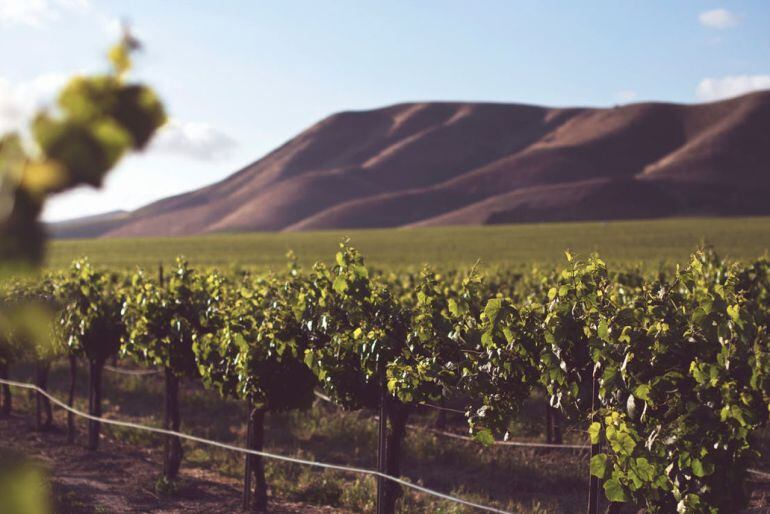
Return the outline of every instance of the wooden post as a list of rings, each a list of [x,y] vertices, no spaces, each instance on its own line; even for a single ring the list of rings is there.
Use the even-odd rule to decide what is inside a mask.
[[[77,359],[75,355],[69,355],[69,372],[70,380],[67,405],[71,408],[73,408],[76,389]],[[68,443],[72,444],[74,442],[76,429],[75,424],[75,417],[72,412],[68,411],[67,415],[68,433]]]
[[[243,501],[243,510],[249,510],[251,501],[251,484],[252,470],[253,456],[247,453],[245,457],[244,470]],[[253,445],[252,420],[252,415],[253,405],[250,400],[247,405],[247,425],[246,448],[250,449]]]
[[[551,415],[552,439],[552,444],[563,444],[562,429],[562,416],[560,410],[549,406]]]
[[[589,479],[588,506],[587,510],[588,514],[598,514],[599,508],[599,478],[589,473],[590,477]],[[591,406],[591,415],[590,420],[592,423],[597,420],[598,400],[598,393],[599,391],[598,376],[595,368],[593,372]],[[590,454],[591,458],[601,452],[601,441],[591,445]]]
[[[249,511],[260,513],[268,512],[267,484],[264,469],[264,458],[256,455],[247,454],[245,463],[243,497],[243,509]],[[255,407],[253,403],[249,400],[248,409],[248,419],[246,448],[253,450],[262,451],[264,447],[264,422],[266,410],[262,407]],[[252,478],[255,478],[255,486],[253,492],[251,488]]]
[[[553,414],[551,406],[547,402],[546,407],[546,443],[549,444],[553,443],[553,424],[552,426],[553,418]]]
[[[434,428],[438,430],[445,430],[447,423],[447,412],[444,408],[446,407],[446,401],[444,397],[440,398],[439,406],[442,407],[438,412],[434,424]]]
[[[378,445],[378,455],[377,470],[381,473],[386,473],[387,451],[386,445],[387,433],[387,392],[385,376],[385,366],[380,362],[378,371],[379,377],[380,393]],[[385,497],[386,479],[381,476],[377,476],[377,514],[387,514],[385,510]]]
[[[43,431],[42,412],[43,407],[42,404],[43,398],[42,393],[36,392],[35,397],[35,431]],[[42,363],[36,361],[35,366],[35,385],[42,389]]]
[[[35,393],[35,426],[37,431],[45,431],[50,430],[53,422],[51,404],[49,399],[41,392]],[[35,384],[41,391],[47,391],[48,378],[50,367],[50,363],[43,361],[37,361],[35,364]]]
[[[254,463],[253,470],[255,477],[254,502],[254,512],[262,514],[268,512],[268,497],[267,484],[265,474],[264,463],[265,459],[261,456],[253,456]],[[265,410],[262,406],[252,410],[252,449],[262,451],[264,447],[264,428]]]
[[[92,416],[101,417],[101,375],[104,362],[94,359],[90,360],[90,383],[89,406],[89,412]],[[89,433],[88,446],[89,450],[94,451],[98,449],[100,429],[100,421],[89,420]]]
[[[10,416],[12,409],[12,397],[10,387],[6,384],[2,384],[2,409],[0,412],[3,416]],[[9,368],[8,364],[0,364],[0,378],[7,380],[9,379]]]
[[[163,425],[164,429],[170,429],[171,421],[171,393],[170,388],[172,387],[171,380],[171,371],[167,366],[164,369],[165,384],[164,391],[164,412]],[[163,475],[166,480],[171,480],[171,443],[171,436],[164,436],[163,449]],[[158,279],[159,287],[163,289],[164,283],[164,275],[162,262],[158,264]]]
[[[165,401],[164,426],[165,430],[179,431],[180,425],[179,400],[179,379],[170,368],[165,367]],[[164,460],[164,477],[168,480],[174,480],[178,477],[178,473],[182,458],[183,451],[179,437],[175,436],[167,435],[165,439],[164,446],[165,453]]]
[[[409,407],[396,400],[389,400],[388,413],[390,417],[390,429],[387,440],[386,447],[387,458],[386,456],[385,470],[387,475],[396,477],[400,476],[400,466],[401,448],[405,434],[406,424],[409,413]],[[383,497],[384,509],[384,514],[395,514],[396,510],[396,503],[398,499],[403,493],[402,488],[396,483],[388,480],[385,484]]]

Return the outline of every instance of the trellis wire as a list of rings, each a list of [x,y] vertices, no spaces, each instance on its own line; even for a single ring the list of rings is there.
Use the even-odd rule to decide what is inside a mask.
[[[152,427],[131,422],[93,416],[69,406],[34,384],[10,380],[0,379],[0,384],[36,391],[46,397],[56,405],[83,418],[109,425],[119,426],[171,436],[232,451],[259,456],[266,458],[303,465],[352,473],[381,477],[404,486],[445,500],[481,510],[498,514],[515,514],[511,512],[480,504],[442,493],[408,481],[369,469],[313,461],[255,450],[248,449],[175,431]]]
[[[539,443],[520,441],[493,441],[493,445],[553,449],[584,450],[588,447],[587,443],[582,445],[574,444],[563,444]],[[472,437],[432,428],[418,425],[408,424],[407,427],[426,430],[439,435],[466,441],[475,441]],[[314,392],[315,396],[324,401],[334,404],[330,397],[318,392]],[[430,404],[419,404],[431,407],[434,407]]]
[[[105,365],[104,369],[111,372],[123,375],[140,376],[156,375],[162,373],[162,370],[133,370],[120,368],[109,365]]]

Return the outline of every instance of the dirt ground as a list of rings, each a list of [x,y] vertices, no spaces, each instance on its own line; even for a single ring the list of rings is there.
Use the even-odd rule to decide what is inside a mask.
[[[55,412],[55,428],[47,432],[37,432],[34,428],[33,417],[26,412],[16,412],[9,418],[0,417],[0,447],[19,451],[40,463],[50,472],[56,514],[128,513],[191,513],[212,514],[241,512],[241,483],[236,479],[186,463],[182,466],[180,486],[171,494],[163,494],[156,486],[162,465],[162,450],[160,446],[153,448],[124,442],[103,434],[98,452],[90,452],[84,447],[85,433],[79,433],[76,444],[68,444],[66,440],[66,420],[63,412]],[[770,479],[752,477],[748,485],[752,491],[751,507],[745,512],[753,514],[770,514]],[[271,512],[321,514],[348,512],[337,507],[321,507],[271,497]],[[637,511],[629,506],[624,512],[631,513]]]
[[[67,444],[64,418],[57,418],[56,427],[51,431],[42,433],[34,431],[33,420],[25,414],[15,413],[9,418],[0,418],[0,446],[22,452],[38,461],[50,471],[57,514],[125,513],[232,513],[241,511],[241,484],[237,481],[200,468],[183,466],[181,472],[181,487],[172,495],[158,494],[155,485],[161,470],[162,448],[149,449],[130,445],[103,435],[98,452],[89,452],[81,442],[72,445]],[[311,506],[271,498],[271,512],[314,514],[340,512],[340,509]]]

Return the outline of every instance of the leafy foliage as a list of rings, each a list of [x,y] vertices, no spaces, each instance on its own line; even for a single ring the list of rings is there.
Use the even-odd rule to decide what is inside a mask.
[[[104,362],[111,356],[117,353],[126,330],[121,311],[124,299],[124,292],[116,278],[105,272],[95,270],[88,260],[84,259],[74,262],[68,272],[62,275],[57,285],[57,295],[61,304],[59,316],[60,334],[70,353],[84,356],[93,362]]]
[[[127,152],[144,149],[154,132],[166,121],[165,109],[151,88],[142,84],[126,82],[126,75],[131,66],[130,54],[139,47],[138,42],[128,34],[108,53],[113,67],[109,73],[90,76],[75,76],[59,93],[56,112],[41,112],[32,120],[30,128],[35,148],[33,152],[26,151],[19,134],[9,133],[0,138],[0,262],[27,261],[38,262],[42,256],[43,231],[37,220],[48,196],[81,185],[100,186],[105,176]]]
[[[217,319],[215,315],[220,283],[219,277],[215,275],[205,277],[193,270],[184,259],[179,258],[166,284],[150,279],[141,271],[134,275],[123,306],[123,315],[129,329],[123,343],[122,352],[148,364],[168,368],[178,376],[198,376],[198,369],[193,351],[193,342],[213,327]]]
[[[384,392],[402,424],[407,406],[450,398],[465,399],[470,430],[482,444],[505,431],[534,387],[545,387],[552,405],[580,422],[589,420],[588,436],[602,450],[591,458],[588,471],[601,479],[607,500],[643,505],[651,512],[706,513],[732,511],[746,504],[744,483],[748,467],[758,456],[751,436],[767,423],[770,400],[770,358],[768,328],[770,317],[770,264],[765,258],[744,265],[724,261],[707,248],[694,252],[688,264],[669,273],[645,274],[633,268],[614,273],[596,256],[581,261],[568,253],[566,266],[559,270],[536,270],[523,276],[500,273],[483,277],[478,271],[438,273],[427,267],[418,273],[384,274],[368,268],[357,250],[343,243],[331,268],[319,263],[306,273],[290,258],[289,271],[281,274],[220,276],[217,272],[197,272],[180,260],[166,285],[137,273],[126,290],[115,276],[93,270],[87,261],[76,262],[69,272],[42,285],[17,285],[2,296],[50,294],[61,302],[61,327],[71,352],[103,357],[111,350],[103,347],[108,327],[116,335],[129,326],[123,351],[144,361],[172,368],[179,375],[197,375],[224,394],[249,400],[258,410],[271,411],[308,407],[317,382],[339,404],[348,408],[374,408]],[[594,378],[599,387],[592,399]]]
[[[304,335],[294,309],[296,299],[290,282],[281,282],[273,276],[253,280],[247,279],[228,295],[228,307],[221,326],[217,331],[205,335],[196,341],[194,348],[200,370],[205,382],[216,387],[223,394],[247,399],[254,405],[269,411],[278,411],[309,407],[314,399],[313,390],[316,384],[315,376],[303,362],[305,343]]]

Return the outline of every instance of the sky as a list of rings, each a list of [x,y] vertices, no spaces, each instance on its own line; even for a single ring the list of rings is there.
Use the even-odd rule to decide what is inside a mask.
[[[552,106],[608,106],[648,100],[692,103],[717,100],[770,86],[770,1],[640,0],[486,0],[482,2],[443,0],[324,0],[130,0],[0,0],[0,132],[23,127],[37,109],[50,105],[69,75],[106,70],[105,50],[118,38],[122,21],[127,21],[144,45],[132,77],[157,89],[171,118],[144,154],[128,157],[109,176],[102,190],[81,189],[54,197],[43,214],[46,220],[60,220],[120,209],[129,209],[219,180],[254,161],[325,116],[339,111],[367,109],[407,101],[455,100],[537,104]]]

